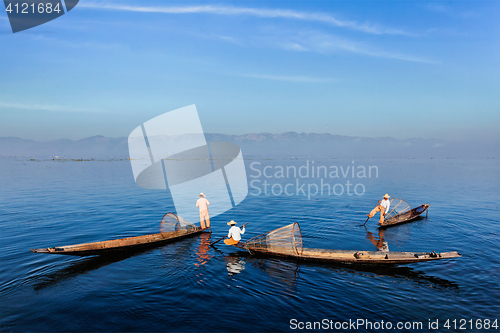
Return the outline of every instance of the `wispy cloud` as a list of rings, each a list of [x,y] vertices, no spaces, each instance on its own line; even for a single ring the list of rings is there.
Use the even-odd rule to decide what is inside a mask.
[[[244,44],[241,40],[235,37],[224,35],[208,33],[195,33],[183,32],[192,36],[200,38],[213,40],[226,42],[234,44],[241,46],[245,45]]]
[[[231,74],[234,76],[244,77],[249,78],[262,79],[280,81],[288,82],[305,83],[321,83],[330,82],[334,79],[329,78],[325,78],[306,76],[295,76],[277,75],[255,74]]]
[[[451,12],[451,8],[442,4],[438,3],[429,3],[425,5],[425,8],[429,11],[441,13],[449,13]]]
[[[280,48],[292,51],[307,52],[314,52],[328,55],[345,52],[361,55],[374,57],[394,59],[414,62],[429,63],[438,63],[437,61],[423,57],[397,52],[384,50],[371,46],[365,43],[353,41],[348,39],[325,33],[314,31],[309,31],[287,36],[281,35],[270,38],[265,42],[271,43]]]
[[[241,45],[241,42],[237,39],[233,37],[221,35],[216,35],[217,38],[224,41],[230,42],[236,44]]]
[[[479,17],[478,13],[474,11],[459,11],[454,8],[453,7],[444,5],[440,3],[428,3],[423,7],[427,10],[433,12],[447,15],[453,17],[458,17],[467,19],[470,18],[475,18]]]
[[[100,110],[86,108],[77,108],[72,106],[54,105],[30,104],[16,103],[0,102],[0,108],[16,109],[33,110],[48,111],[71,112],[96,112]]]
[[[416,34],[405,30],[385,27],[379,24],[367,23],[361,23],[354,21],[340,19],[328,14],[318,13],[303,12],[285,9],[270,9],[243,7],[206,5],[202,6],[171,6],[167,7],[143,6],[135,6],[115,4],[95,3],[80,3],[79,7],[113,10],[152,13],[179,14],[191,14],[200,13],[231,16],[240,15],[246,15],[267,18],[280,18],[319,22],[339,27],[346,28],[372,34],[381,35],[385,34],[394,35],[416,36]]]

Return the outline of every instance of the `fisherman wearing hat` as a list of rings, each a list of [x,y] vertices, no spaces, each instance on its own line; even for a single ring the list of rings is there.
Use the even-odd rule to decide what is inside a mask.
[[[233,245],[238,243],[241,239],[241,234],[245,234],[245,226],[241,227],[243,228],[241,229],[235,225],[237,224],[235,221],[231,220],[231,221],[227,223],[227,224],[231,226],[231,227],[228,234],[227,239],[223,240],[226,245]]]
[[[210,228],[210,220],[208,211],[208,207],[210,204],[208,200],[205,197],[204,193],[199,193],[199,198],[196,203],[196,207],[199,207],[200,217],[200,224],[202,229],[209,228]],[[205,220],[206,222],[206,227],[205,224]]]
[[[379,223],[381,225],[383,224],[385,215],[389,212],[390,205],[390,201],[389,200],[390,196],[388,194],[384,194],[384,198],[382,201],[378,201],[378,205],[369,213],[371,214],[367,214],[368,218],[372,218],[377,212],[380,212],[380,216]]]

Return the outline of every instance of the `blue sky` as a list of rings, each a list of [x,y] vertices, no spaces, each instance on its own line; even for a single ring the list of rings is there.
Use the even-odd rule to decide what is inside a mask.
[[[262,132],[280,133],[287,131],[328,133],[357,136],[391,136],[397,138],[439,138],[449,140],[500,140],[500,1],[249,1],[227,2],[81,0],[72,11],[53,21],[26,31],[12,34],[6,13],[0,13],[0,136],[14,136],[42,141],[63,138],[78,139],[94,135],[127,136],[138,125],[162,113],[195,103],[205,132],[235,134]]]

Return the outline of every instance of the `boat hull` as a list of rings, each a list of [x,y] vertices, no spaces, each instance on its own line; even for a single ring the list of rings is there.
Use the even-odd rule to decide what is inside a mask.
[[[381,226],[379,222],[379,229],[383,229],[397,225],[407,223],[412,221],[418,217],[422,214],[427,211],[427,209],[431,206],[428,204],[424,204],[420,206],[415,208],[414,208],[407,212],[401,215],[405,215],[398,218],[400,219],[395,219],[391,218],[391,219],[384,222]]]
[[[235,244],[236,247],[247,250],[252,254],[260,254],[270,256],[291,258],[303,261],[309,261],[340,264],[347,265],[391,265],[410,264],[435,260],[457,258],[462,256],[457,251],[440,253],[434,252],[429,253],[423,252],[395,252],[363,251],[334,250],[324,249],[312,249],[304,248],[301,254],[295,253],[291,251],[279,251],[277,248],[271,251],[263,249],[248,248],[245,244]]]
[[[121,252],[134,251],[155,247],[199,234],[209,229],[197,228],[189,231],[184,230],[175,232],[165,233],[160,233],[134,237],[112,240],[89,243],[84,243],[80,244],[36,249],[31,249],[31,252],[38,253],[82,256],[105,255]]]

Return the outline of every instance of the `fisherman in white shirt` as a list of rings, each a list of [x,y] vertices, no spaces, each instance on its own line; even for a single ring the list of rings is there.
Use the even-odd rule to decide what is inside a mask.
[[[199,193],[199,198],[196,203],[196,207],[199,207],[200,217],[200,224],[202,229],[209,228],[210,228],[210,219],[208,209],[208,205],[209,207],[210,203],[205,197],[204,193]],[[205,222],[206,220],[206,224],[205,226]]]
[[[231,221],[227,223],[227,224],[231,226],[228,233],[227,239],[223,240],[226,245],[233,245],[238,243],[241,239],[241,234],[245,234],[245,226],[241,227],[243,228],[241,229],[235,225],[237,224],[235,221],[231,220]]]
[[[368,218],[372,218],[377,212],[381,212],[380,213],[379,225],[383,225],[385,216],[389,211],[390,206],[390,202],[389,200],[390,196],[386,193],[383,200],[378,202],[379,203],[368,215],[367,213]]]

